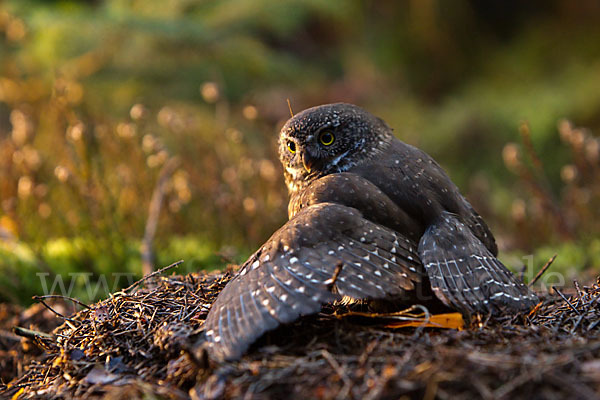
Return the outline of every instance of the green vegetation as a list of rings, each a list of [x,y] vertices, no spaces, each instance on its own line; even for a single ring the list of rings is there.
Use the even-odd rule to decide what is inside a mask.
[[[0,300],[24,302],[43,291],[38,273],[56,274],[93,273],[92,279],[117,273],[141,274],[140,245],[148,217],[149,203],[165,165],[174,166],[164,186],[163,205],[154,242],[157,267],[185,258],[184,269],[193,270],[241,261],[285,220],[287,199],[276,154],[276,130],[288,116],[287,97],[296,111],[322,102],[343,101],[359,104],[387,120],[401,138],[428,151],[439,160],[497,232],[502,247],[515,257],[534,252],[536,269],[554,252],[560,253],[553,268],[565,271],[599,268],[598,220],[600,211],[599,144],[593,132],[600,132],[600,10],[591,1],[486,2],[481,0],[407,2],[233,0],[55,1],[3,0],[0,11]],[[76,277],[73,295],[89,298],[85,283]],[[564,117],[591,130],[585,131],[560,122]]]
[[[99,251],[99,247],[95,241],[88,241],[77,237],[72,239],[61,238],[48,240],[38,255],[24,243],[10,243],[0,242],[0,285],[3,299],[16,303],[29,303],[33,294],[53,293],[74,297],[88,303],[101,298],[106,298],[109,294],[129,285],[141,278],[140,241],[132,241],[123,245],[123,254],[106,254]],[[180,259],[186,260],[178,267],[177,272],[183,274],[203,269],[208,270],[223,268],[230,262],[241,262],[243,257],[231,249],[228,254],[215,253],[216,245],[193,237],[179,237],[170,238],[167,243],[162,245],[157,256],[157,265],[166,266]]]

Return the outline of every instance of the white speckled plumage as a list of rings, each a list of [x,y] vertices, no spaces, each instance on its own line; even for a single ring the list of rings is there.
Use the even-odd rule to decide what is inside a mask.
[[[421,301],[417,287],[429,289],[445,304],[466,314],[475,312],[496,313],[506,309],[519,310],[533,306],[538,299],[496,259],[497,249],[493,236],[484,222],[464,198],[439,165],[425,153],[396,139],[387,124],[357,106],[339,103],[311,108],[296,115],[285,124],[280,133],[280,156],[290,197],[288,211],[290,220],[269,239],[241,268],[220,294],[211,309],[205,323],[205,333],[211,356],[217,359],[237,359],[263,333],[301,316],[318,312],[324,303],[334,301],[349,302],[359,299],[402,299],[406,301]],[[335,139],[327,145],[319,141],[325,131]]]

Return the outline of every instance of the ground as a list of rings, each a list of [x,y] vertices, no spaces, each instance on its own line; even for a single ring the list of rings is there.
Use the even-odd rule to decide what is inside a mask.
[[[124,398],[142,398],[152,394],[160,398],[187,399],[234,398],[284,398],[288,397],[377,399],[382,398],[524,398],[598,398],[600,391],[600,289],[598,283],[543,295],[543,302],[530,313],[494,320],[476,317],[465,330],[404,327],[390,327],[399,322],[395,319],[348,316],[348,308],[327,306],[319,313],[265,335],[240,361],[217,364],[208,358],[202,343],[202,325],[211,304],[233,273],[229,270],[223,273],[155,276],[62,319],[39,303],[28,310],[6,307],[0,310],[1,378],[0,395],[16,398]],[[61,314],[68,314],[64,300],[47,299],[45,303]],[[14,324],[31,330],[17,332],[21,338],[11,331]],[[52,332],[47,337],[38,332]]]

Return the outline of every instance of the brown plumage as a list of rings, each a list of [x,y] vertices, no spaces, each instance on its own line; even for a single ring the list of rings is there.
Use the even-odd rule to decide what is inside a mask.
[[[466,314],[478,312],[489,313],[527,309],[537,303],[537,297],[498,261],[495,240],[488,227],[437,163],[424,152],[395,138],[386,123],[354,105],[338,103],[311,108],[296,115],[285,124],[280,133],[280,156],[290,197],[288,209],[290,220],[271,237],[242,267],[220,294],[210,311],[205,324],[206,337],[211,355],[218,359],[236,359],[263,333],[300,316],[318,312],[323,304],[345,296],[354,299],[378,299],[427,303],[431,288],[441,302]],[[332,288],[331,279],[338,266],[342,269]]]

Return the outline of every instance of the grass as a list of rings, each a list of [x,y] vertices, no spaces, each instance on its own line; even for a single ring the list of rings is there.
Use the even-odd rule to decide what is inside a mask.
[[[21,242],[0,242],[0,302],[9,302],[19,304],[31,304],[34,295],[59,294],[77,298],[87,304],[106,298],[112,293],[141,278],[140,241],[132,241],[122,245],[122,254],[118,255],[122,261],[117,267],[114,263],[114,255],[103,254],[94,240],[79,238],[59,238],[50,240],[37,251]],[[157,245],[156,265],[167,265],[182,258],[185,262],[177,269],[182,273],[221,269],[229,263],[240,263],[250,252],[239,252],[231,248],[220,249],[215,245],[199,237],[186,236],[172,238]]]

